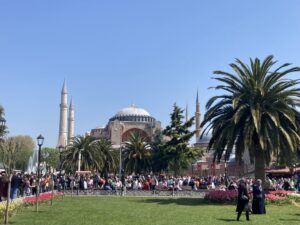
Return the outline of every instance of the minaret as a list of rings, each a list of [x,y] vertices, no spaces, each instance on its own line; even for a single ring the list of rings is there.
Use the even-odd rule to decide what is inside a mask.
[[[57,147],[59,146],[63,146],[65,147],[67,143],[67,127],[68,129],[67,122],[68,113],[67,98],[67,89],[66,82],[64,81],[61,93],[61,97],[60,112],[60,117],[59,134]]]
[[[196,132],[196,141],[197,143],[201,135],[201,127],[200,129],[201,120],[200,105],[199,101],[198,90],[197,91],[196,106],[195,118]]]
[[[188,108],[188,104],[186,104],[186,111],[185,109],[186,115],[185,117],[186,123],[189,119]]]
[[[69,109],[68,122],[68,143],[69,145],[72,141],[72,140],[74,137],[75,119],[75,116],[73,103],[73,99],[71,98]]]

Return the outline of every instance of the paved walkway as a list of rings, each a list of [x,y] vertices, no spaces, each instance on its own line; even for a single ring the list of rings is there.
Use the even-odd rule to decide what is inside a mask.
[[[193,197],[204,198],[205,194],[208,190],[201,190],[197,191],[185,190],[180,191],[160,190],[153,191],[139,190],[125,190],[127,191],[122,193],[122,191],[120,190],[111,191],[109,190],[103,190],[85,191],[81,191],[73,190],[75,191],[67,190],[66,189],[65,194],[65,195],[82,196],[122,196],[135,197],[133,196],[140,197]]]

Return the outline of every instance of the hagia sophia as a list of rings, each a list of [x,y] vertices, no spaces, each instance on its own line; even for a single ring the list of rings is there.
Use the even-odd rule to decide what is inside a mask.
[[[153,117],[148,111],[133,104],[130,105],[120,110],[108,120],[107,124],[103,127],[96,127],[91,129],[87,134],[97,138],[106,138],[110,140],[114,148],[119,148],[122,143],[127,140],[132,132],[139,132],[147,141],[152,141],[157,131],[162,131],[161,123],[158,119]],[[228,162],[222,161],[219,163],[213,163],[213,150],[208,153],[205,153],[201,160],[194,162],[191,169],[194,173],[205,175],[210,174],[214,174],[216,175],[224,173],[225,171],[233,175],[237,175],[251,172],[254,168],[250,163],[249,157],[246,153],[241,164],[236,163],[234,153]],[[68,110],[68,94],[66,82],[64,82],[61,93],[60,116],[59,134],[57,146],[67,146],[71,141],[74,136],[75,120],[75,111],[72,98]],[[195,124],[196,136],[195,134],[196,141],[191,146],[203,148],[206,148],[210,140],[210,135],[205,135],[201,136],[201,122],[200,103],[198,93],[196,94]],[[186,121],[189,117],[187,107],[186,109]]]
[[[133,104],[129,106],[120,110],[111,118],[109,120],[106,126],[102,128],[100,127],[92,129],[90,133],[91,136],[99,138],[101,137],[110,139],[114,147],[115,146],[120,146],[120,144],[128,139],[129,135],[133,132],[137,132],[141,134],[146,140],[151,141],[156,132],[161,130],[161,122],[157,120],[148,113],[145,109],[139,108]]]

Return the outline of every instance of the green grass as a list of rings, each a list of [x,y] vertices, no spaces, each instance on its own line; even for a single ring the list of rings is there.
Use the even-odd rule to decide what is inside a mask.
[[[34,207],[25,209],[20,212],[10,220],[12,224],[17,225],[201,225],[236,224],[241,223],[235,221],[236,216],[235,211],[235,206],[225,205],[207,205],[202,199],[188,198],[137,198],[105,197],[65,197],[64,201],[55,199],[54,206],[44,205],[40,206],[40,212],[34,212]],[[251,221],[246,224],[266,225],[270,224],[274,225],[283,224],[300,224],[300,210],[290,205],[278,206],[268,205],[266,215],[251,215]],[[245,215],[242,215],[241,220],[245,222]]]

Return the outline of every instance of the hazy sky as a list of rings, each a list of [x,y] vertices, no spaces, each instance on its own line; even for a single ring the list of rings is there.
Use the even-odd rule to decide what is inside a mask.
[[[191,116],[195,109],[195,98],[198,87],[203,114],[206,101],[216,92],[206,89],[216,83],[211,79],[213,70],[229,70],[228,64],[239,58],[246,61],[251,57],[265,57],[272,53],[280,63],[291,62],[300,67],[300,1],[258,0],[254,1],[228,0],[187,1],[175,0],[164,1],[128,0],[111,1],[58,0],[44,1],[22,0],[0,1],[0,104],[5,108],[8,127],[11,135],[24,134],[30,135],[35,139],[41,132],[45,137],[45,146],[56,147],[58,135],[60,94],[63,80],[66,79],[69,93],[73,96],[75,106],[76,122],[75,134],[82,134],[99,125],[105,125],[118,110],[132,103],[147,110],[152,116],[161,121],[163,126],[169,123],[169,115],[175,102],[183,108],[188,103]]]

